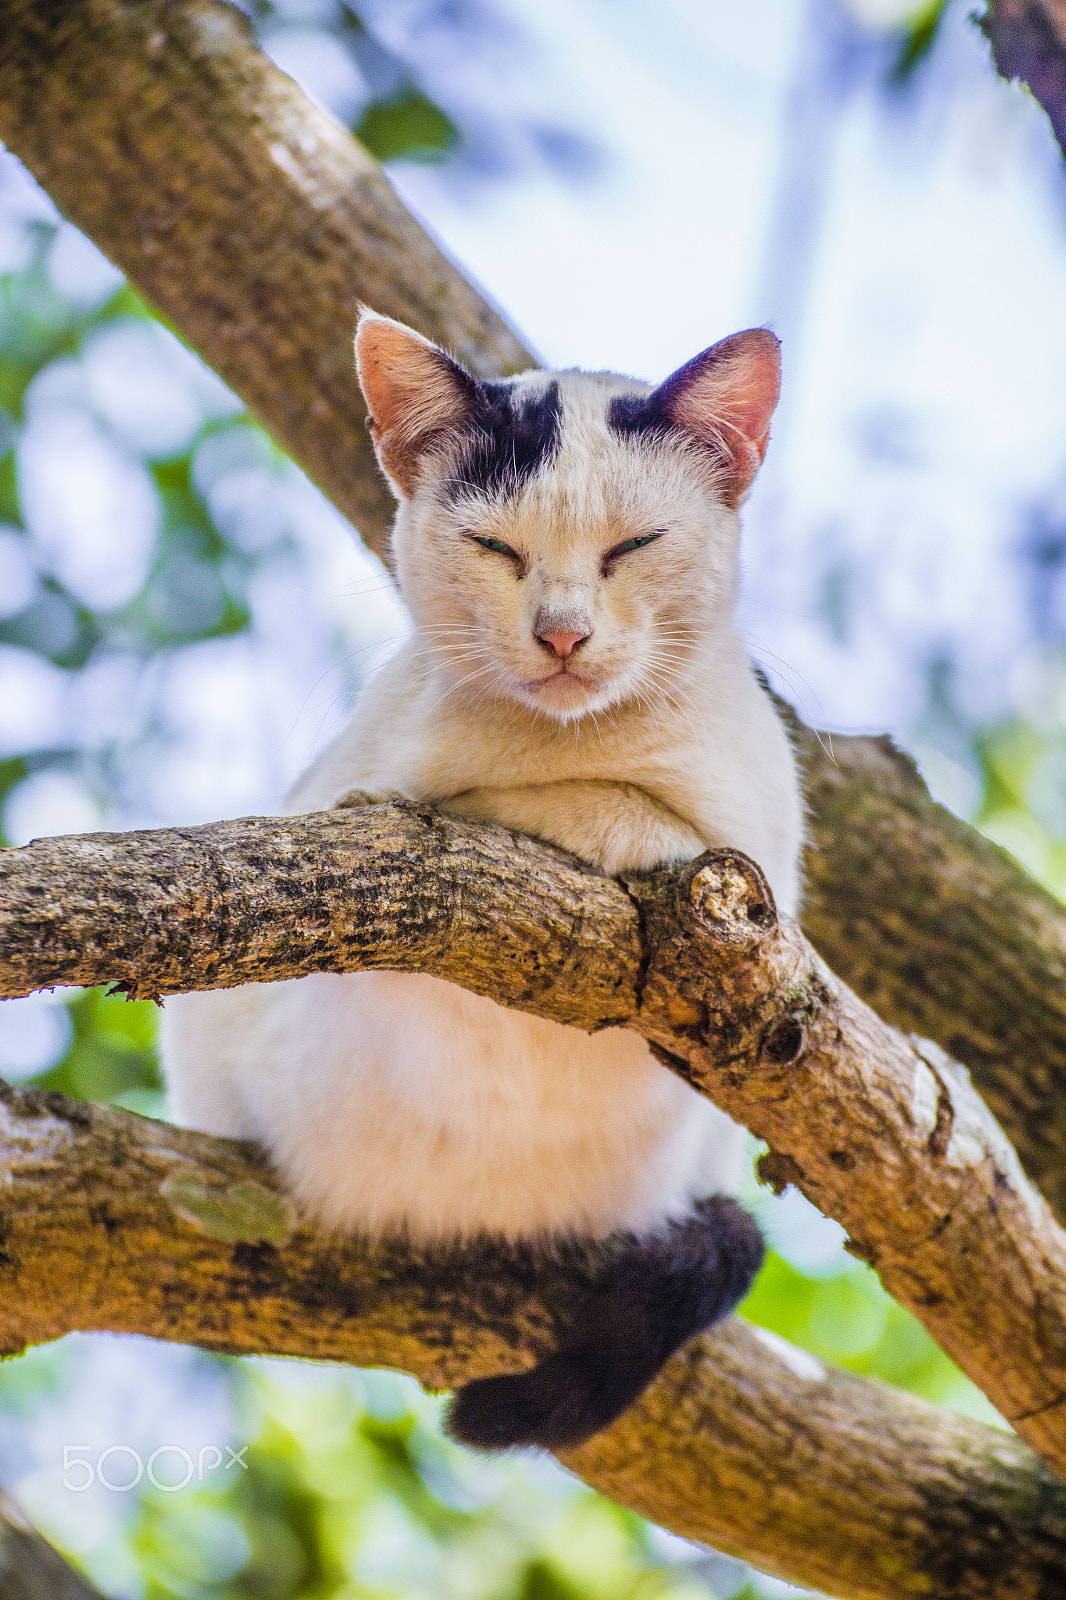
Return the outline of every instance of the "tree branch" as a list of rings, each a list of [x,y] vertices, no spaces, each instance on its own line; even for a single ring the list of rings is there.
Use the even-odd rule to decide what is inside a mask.
[[[815,735],[786,707],[805,774],[809,829],[801,925],[826,961],[881,1017],[900,1029],[933,1039],[965,1066],[1061,1223],[1066,1221],[1066,913],[1061,903],[1028,876],[1008,855],[933,801],[912,762],[886,739]]]
[[[28,1523],[12,1500],[0,1490],[0,1600],[105,1600],[104,1596],[80,1574]]]
[[[349,373],[348,335],[360,297],[417,325],[483,371],[526,365],[526,352],[404,212],[372,163],[254,50],[236,14],[211,0],[82,0],[74,7],[0,0],[0,131],[76,219],[225,376],[380,550],[390,509],[371,457]],[[998,1096],[1030,1163],[1046,1184],[1062,1184],[1062,1015],[1049,997],[1062,990],[1062,917],[1006,860],[957,828],[927,801],[900,795],[883,750],[875,761],[861,742],[836,742],[843,782],[829,764],[814,762],[815,833],[832,845],[813,861],[809,919],[828,954],[904,1027],[915,1026],[948,1044]],[[772,1542],[778,1510],[762,1496],[749,1518],[750,1557],[841,1594],[958,1593],[1048,1594],[1061,1585],[1061,1522],[1039,1523],[1042,1551],[1017,1573],[952,1511],[936,1559],[909,1564],[896,1521],[849,1563],[804,1556],[805,1572],[753,1549],[761,1538]],[[671,1442],[648,1429],[634,1437],[631,1501],[680,1528],[698,1479],[680,1461],[662,1475],[662,1506],[649,1483]],[[1019,1505],[1038,1506],[1048,1493],[1022,1454],[1001,1479],[1008,1511],[980,1483],[963,1491],[968,1466],[953,1459],[947,1500],[972,1495],[991,1529],[1016,1527]],[[841,1454],[848,1503],[825,1492],[831,1517],[861,1518],[854,1494],[884,1442],[908,1437],[896,1410],[886,1421],[862,1389],[877,1424],[859,1451]],[[929,1144],[942,1145],[950,1111],[956,1135],[968,1116],[964,1090],[938,1061],[924,1067],[894,1039],[889,1054],[920,1085],[941,1079]],[[856,890],[847,856],[876,817],[884,839],[876,884],[861,909],[869,961],[855,960]],[[756,1435],[753,1456],[744,1445],[737,1479],[766,1478],[766,1465],[805,1437],[797,1404],[794,1423]],[[812,1534],[821,1510],[816,1473],[799,1486],[805,1505],[781,1520],[787,1542],[804,1536],[832,1551],[825,1531]],[[990,910],[975,942],[963,914],[963,883],[974,862]],[[1038,999],[1053,1026],[1029,1051],[1017,993]],[[940,887],[929,871],[942,850],[954,873],[947,891],[949,940],[936,927]],[[523,981],[539,1006],[546,987],[536,938],[529,932]],[[685,1440],[684,1461],[700,1462],[704,1482],[716,1481],[697,1441]],[[714,1432],[712,1393],[688,1414]],[[740,1430],[737,1390],[726,1387],[727,1429]],[[984,980],[988,1000],[970,1025],[964,1013]],[[952,1423],[955,1456],[971,1451],[965,1424]],[[961,1577],[939,1575],[957,1545]],[[994,1436],[1000,1467],[1018,1446]],[[891,1483],[910,1459],[904,1449],[886,1470]],[[730,1549],[737,1538],[725,1530],[702,1535]],[[308,950],[327,939],[325,929],[302,933]],[[1041,1108],[1036,1132],[1026,1130],[1028,1104]],[[617,997],[605,991],[597,1003],[608,1016]],[[889,1548],[897,1579],[876,1561]],[[607,1449],[618,1428],[586,1449]],[[104,63],[110,95],[97,94]],[[826,1175],[807,1171],[812,1193]],[[944,1495],[917,1499],[940,1510]],[[938,930],[943,959],[930,959]],[[921,1470],[929,1455],[911,1443]],[[691,1071],[704,1070],[693,1044]]]
[[[274,1353],[404,1368],[435,1388],[448,1386],[541,1356],[566,1327],[603,1258],[602,1250],[573,1248],[561,1257],[488,1239],[459,1249],[327,1239],[300,1225],[261,1161],[247,1147],[56,1096],[9,1091],[0,1103],[0,1128],[10,1174],[3,1190],[4,1258],[0,1264],[0,1342],[9,1350],[80,1327],[129,1331],[236,1353]],[[846,1600],[889,1600],[920,1593],[942,1600],[1037,1600],[1066,1587],[1066,1489],[1054,1481],[1019,1440],[878,1384],[833,1371],[772,1337],[734,1321],[673,1359],[641,1403],[611,1428],[565,1459],[585,1480],[676,1530]]]
[[[514,334],[402,205],[372,157],[256,48],[247,19],[222,0],[81,0],[66,6],[47,0],[0,0],[0,133],[74,222],[86,230],[249,405],[380,554],[387,548],[394,504],[374,459],[354,370],[352,343],[360,301],[411,324],[448,346],[474,370],[490,376],[535,364]]]
[[[370,968],[431,972],[506,1004],[589,1030],[618,1023],[640,1030],[661,1059],[788,1158],[787,1176],[848,1229],[854,1251],[875,1265],[887,1289],[912,1310],[1044,1459],[1066,1478],[1066,1236],[1026,1179],[1009,1144],[961,1072],[931,1044],[919,1049],[882,1022],[831,974],[794,924],[778,920],[759,870],[736,851],[711,851],[688,868],[615,882],[559,851],[496,827],[471,825],[405,802],[306,817],[251,820],[152,833],[52,838],[0,854],[0,993],[14,994],[52,983],[119,981],[130,993],[156,993]]]
[[[1005,80],[1021,79],[1046,112],[1060,147],[1066,156],[1066,0],[989,0],[988,11],[978,20],[991,45],[996,69]]]
[[[240,15],[219,0],[86,0],[58,9],[42,0],[0,0],[0,132],[56,198],[236,389],[380,552],[385,550],[392,507],[367,439],[350,363],[350,337],[360,299],[416,325],[482,371],[507,370],[532,360],[487,304],[406,212],[372,160],[255,48]],[[1066,1223],[1066,915],[1009,860],[932,803],[906,763],[876,741],[834,738],[832,760],[808,731],[797,725],[807,769],[813,839],[804,925],[829,961],[864,999],[896,1025],[932,1037],[970,1069],[1060,1218]],[[1019,5],[1062,7],[1066,0],[999,0],[993,15],[1006,19]],[[96,92],[106,69],[110,93]]]

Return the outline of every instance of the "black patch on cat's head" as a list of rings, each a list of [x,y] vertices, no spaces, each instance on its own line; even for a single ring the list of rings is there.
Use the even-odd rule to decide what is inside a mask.
[[[607,420],[612,430],[624,437],[640,436],[665,437],[671,432],[686,431],[675,419],[675,406],[684,392],[699,380],[707,370],[721,363],[726,358],[721,346],[730,344],[732,340],[725,340],[692,358],[646,395],[623,395],[614,397],[608,405]]]
[[[609,427],[623,438],[640,437],[665,437],[674,426],[662,401],[661,389],[657,389],[646,395],[629,394],[616,396],[610,400],[607,410],[607,419]]]
[[[558,383],[554,380],[541,391],[533,394],[504,383],[478,382],[470,395],[470,410],[467,425],[472,435],[457,463],[449,485],[450,499],[468,491],[484,495],[515,494],[555,456],[559,446],[562,411]]]

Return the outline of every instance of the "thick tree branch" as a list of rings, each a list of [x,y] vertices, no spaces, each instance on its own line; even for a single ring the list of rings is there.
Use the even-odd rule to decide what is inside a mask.
[[[881,1016],[899,1029],[933,1039],[965,1066],[1060,1221],[1066,1222],[1066,910],[1005,853],[932,801],[912,762],[886,739],[831,736],[831,749],[792,715],[794,737],[805,769],[810,831],[801,922],[827,963]]]
[[[490,1240],[448,1250],[325,1239],[300,1224],[254,1152],[235,1144],[53,1096],[8,1091],[0,1106],[0,1125],[10,1176],[2,1192],[4,1258],[0,1265],[0,1340],[9,1350],[77,1328],[118,1329],[240,1353],[269,1352],[403,1368],[442,1388],[539,1356],[565,1329],[604,1254],[575,1248],[562,1259]],[[681,1532],[848,1600],[891,1600],[920,1593],[946,1600],[1041,1600],[1066,1590],[1066,1488],[1055,1482],[1019,1440],[880,1385],[830,1370],[781,1342],[735,1321],[672,1360],[641,1404],[566,1461],[587,1481]]]
[[[990,43],[996,70],[1006,79],[1020,79],[1044,108],[1061,149],[1066,156],[1066,0],[990,0],[987,12],[979,21]]]
[[[363,411],[351,379],[349,342],[359,299],[401,317],[453,348],[479,371],[524,365],[528,356],[492,310],[407,214],[369,157],[256,50],[239,15],[218,0],[87,0],[59,9],[40,0],[0,0],[0,132],[58,200],[243,396],[380,552],[385,549],[391,507],[362,425]],[[899,1027],[929,1035],[970,1069],[1062,1221],[1066,1214],[1066,915],[1008,859],[947,816],[877,741],[833,739],[833,759],[802,729],[816,851],[809,857],[806,928],[832,965],[871,1005]],[[1066,0],[998,0],[991,13],[1004,24],[1027,7],[1060,17]],[[96,93],[104,71],[110,92]]]
[[[375,463],[353,367],[352,339],[361,300],[449,345],[472,369],[490,374],[527,367],[534,361],[499,316],[406,211],[371,156],[256,48],[246,18],[222,0],[80,0],[65,6],[46,0],[0,0],[0,135],[25,162],[68,216],[87,231],[245,400],[380,554],[385,551],[394,504]]]
[[[793,923],[779,922],[758,869],[734,851],[711,852],[681,873],[664,871],[620,885],[556,850],[496,827],[474,826],[413,805],[397,803],[307,817],[250,820],[154,833],[50,839],[0,854],[0,994],[56,983],[117,981],[136,994],[274,980],[321,970],[380,968],[432,972],[512,1006],[589,1029],[620,1023],[643,1032],[660,1058],[771,1144],[792,1180],[848,1229],[854,1250],[876,1266],[886,1287],[916,1314],[1044,1459],[1066,1478],[1066,1236],[1025,1177],[1009,1144],[959,1069],[930,1044],[920,1049],[886,1025],[832,975]]]
[[[367,158],[256,53],[231,10],[208,0],[84,0],[74,7],[0,0],[0,131],[60,201],[239,391],[380,550],[389,509],[370,456],[348,372],[348,338],[356,299],[365,298],[449,344],[481,371],[525,364],[526,353],[407,216]],[[985,852],[923,802],[902,799],[860,746],[836,744],[847,781],[815,763],[815,831],[832,842],[814,864],[810,902],[819,942],[842,971],[857,916],[855,880],[844,859],[876,812],[885,840],[876,896],[887,912],[870,916],[875,893],[867,893],[862,924],[869,955],[854,975],[895,1021],[941,1038],[996,1092],[1001,1112],[1021,1105],[1011,1130],[1026,1135],[1024,1107],[1037,1105],[1040,1138],[1027,1138],[1026,1157],[1045,1183],[1062,1182],[1062,1030],[1046,978],[1062,972],[1061,918],[1005,859]],[[1000,1562],[987,1590],[949,1586],[955,1579],[910,1582],[915,1566],[897,1565],[899,1580],[871,1578],[881,1533],[856,1566],[855,1586],[846,1590],[844,1568],[788,1574],[846,1593],[998,1593],[1010,1573],[1013,1594],[1052,1593],[1062,1585],[1058,1567],[1028,1567],[1018,1579]],[[962,960],[933,959],[940,886],[928,868],[943,849],[963,882],[975,851],[983,895],[1002,921],[1000,941],[990,912],[975,941],[962,913],[963,894],[952,887],[945,922]],[[934,1060],[927,1070],[948,1089],[926,1141],[935,1155],[953,1114],[955,1135],[966,1119],[947,1070]],[[1053,1025],[1030,1051],[1009,978],[1022,972],[1021,994],[1040,997]],[[545,991],[541,950],[530,933],[516,970],[539,1008]],[[663,1473],[665,1503],[675,1514],[645,1507],[677,1527],[685,1495],[681,1478]],[[643,1492],[664,1440],[638,1439],[635,1458]],[[797,1437],[789,1427],[757,1442],[762,1468]],[[962,1539],[961,1570],[972,1558],[964,1524],[948,1519],[941,1555]],[[984,977],[989,1000],[972,1027],[963,1018]],[[866,1472],[865,1454],[847,1458],[848,1488]],[[929,1086],[914,1059],[901,1057],[919,1085]],[[805,1176],[813,1194],[826,1175],[811,1170]],[[974,1488],[994,1527],[997,1510]],[[600,1002],[607,1017],[617,997],[604,992]],[[102,69],[113,92],[97,94]],[[305,929],[308,949],[325,936]],[[730,1548],[726,1533],[703,1535]],[[694,1045],[689,1068],[703,1070]],[[914,911],[921,929],[911,944]]]

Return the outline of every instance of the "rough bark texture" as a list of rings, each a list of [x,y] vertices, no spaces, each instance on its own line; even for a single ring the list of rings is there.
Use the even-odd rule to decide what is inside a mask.
[[[1066,156],[1066,0],[990,0],[988,10],[979,22],[990,42],[996,69],[1006,79],[1021,79],[1044,108],[1060,147]]]
[[[1066,909],[1027,875],[1008,855],[932,801],[911,760],[884,739],[831,737],[831,757],[817,736],[794,720],[794,734],[806,774],[810,828],[801,924],[834,971],[890,1024],[934,1040],[965,1066],[1060,1221],[1066,1221]]]
[[[229,1352],[270,1352],[405,1368],[432,1386],[447,1386],[536,1357],[567,1326],[604,1254],[574,1249],[561,1259],[491,1240],[444,1250],[323,1239],[301,1224],[265,1168],[250,1149],[119,1112],[11,1090],[0,1103],[0,1129],[11,1175],[0,1200],[5,1231],[0,1273],[0,1339],[8,1350],[76,1328],[109,1328],[186,1341]],[[944,1600],[1047,1600],[1066,1592],[1066,1494],[1019,1440],[880,1385],[833,1371],[768,1335],[734,1321],[672,1360],[641,1404],[566,1461],[587,1481],[676,1530],[847,1600],[890,1600],[917,1594]]]
[[[461,823],[423,807],[394,804],[301,817],[253,818],[183,829],[40,840],[22,849],[0,852],[0,998],[58,984],[118,982],[132,998],[302,976],[313,971],[411,965],[491,995],[506,992],[520,1009],[554,1009],[562,1021],[591,1026],[626,1021],[636,1010],[641,951],[636,909],[620,885],[563,852],[499,828]]]
[[[390,510],[364,434],[347,348],[359,298],[421,327],[483,372],[526,365],[522,347],[406,214],[369,159],[255,51],[238,16],[212,0],[82,0],[75,6],[0,0],[0,132],[77,220],[245,398],[380,551]],[[853,1380],[801,1378],[780,1362],[784,1394],[737,1328],[710,1342],[717,1366],[694,1352],[675,1363],[644,1405],[574,1459],[583,1474],[659,1519],[838,1595],[1056,1595],[1064,1592],[1062,1496],[1018,1444]],[[783,1012],[728,966],[694,974],[669,938],[632,974],[626,941],[642,934],[623,896],[580,912],[589,885],[571,863],[571,897],[544,941],[533,926],[518,930],[506,963],[518,1004],[580,1008],[566,982],[552,988],[552,966],[614,917],[624,942],[623,976],[597,957],[599,1014],[622,1021],[632,980],[657,1043],[769,1135],[814,1196],[832,1210],[839,1189],[851,1193],[860,1245],[925,1301],[926,1322],[948,1315],[924,1263],[947,1254],[980,1277],[1031,1201],[993,1132],[963,1149],[981,1114],[948,1064],[916,1055],[842,996],[806,950],[763,924],[757,961],[793,975]],[[825,847],[811,862],[808,922],[825,954],[896,1022],[936,1037],[971,1066],[1023,1146],[1029,1165],[1063,1208],[1063,1072],[1061,915],[1014,868],[921,800],[881,749],[837,741],[838,766],[812,764],[813,831]],[[262,1185],[238,1166],[221,1188],[186,1168],[170,1199],[206,1228],[230,1227],[229,1245],[214,1245],[253,1302],[273,1305],[270,1273],[283,1202],[263,1214]],[[50,1184],[49,1209],[64,1195],[79,1217],[64,1245],[43,1228],[72,1284],[82,1281],[86,1255],[70,1238],[92,1239],[98,1288],[120,1256],[108,1195],[122,1140],[111,1124],[107,1158],[90,1153],[97,1210],[87,1219],[51,1116],[40,1115],[47,1149],[30,1158]],[[1025,76],[1054,118],[1061,99],[1062,0],[998,0],[988,24],[1000,70]],[[1042,1301],[1041,1262],[1011,1255],[1000,1285],[1053,1348],[1047,1371],[1011,1372],[1021,1346],[1004,1363],[1000,1403],[1009,1413],[1021,1387],[1046,1385],[1026,1428],[1060,1433],[1061,1306]],[[147,1227],[143,1314],[163,1336],[197,1308],[203,1283],[173,1284],[158,1218]],[[424,965],[448,962],[464,936],[465,891],[454,877],[447,906],[406,911],[396,928]],[[272,930],[275,976],[335,943],[367,953],[349,914],[327,893],[318,926]],[[924,1160],[932,1164],[932,1189],[897,1241],[920,1264],[883,1253],[876,1210],[886,1183],[870,1162],[885,1151],[903,1211]],[[811,1072],[838,1052],[848,1090],[825,1101],[790,1144]],[[854,1116],[870,1096],[856,1167],[833,1176],[807,1136],[851,1159],[834,1119]],[[407,1255],[390,1276],[377,1258],[365,1304],[397,1282],[418,1297],[420,1268]],[[125,970],[129,986],[162,984],[183,959],[162,936],[154,948],[157,971]],[[199,890],[202,916],[239,923],[220,886],[233,860]],[[439,1320],[435,1345],[462,1343],[467,1304],[449,1300]],[[474,1294],[507,1296],[507,1263],[480,1261]],[[182,891],[176,879],[146,919],[181,921]],[[295,895],[317,890],[316,876],[291,859],[280,874]],[[506,1317],[493,1323],[492,1364],[521,1337]],[[246,868],[236,904],[252,905],[260,863]],[[967,876],[980,884],[978,926],[963,908]],[[402,1363],[403,1320],[377,1358]],[[1054,1239],[1036,1208],[1029,1244]],[[211,981],[252,962],[246,950],[230,969],[219,955]],[[433,1369],[411,1344],[406,1364],[430,1377]],[[709,936],[690,906],[689,944]],[[385,912],[396,862],[376,888]],[[82,1296],[76,1326],[100,1325]],[[124,1315],[141,1314],[127,1282]],[[208,1295],[204,1316],[230,1318]],[[661,908],[653,894],[644,910],[651,926]],[[695,1433],[675,1443],[678,1415]],[[473,941],[459,964],[483,962]],[[39,1296],[42,1255],[28,1281]],[[787,1063],[806,1026],[806,1052]],[[765,1049],[750,1056],[759,1020]],[[323,1305],[334,1280],[319,1272]],[[910,1073],[910,1111],[898,1092]],[[481,916],[496,902],[484,883]],[[573,1293],[574,1261],[559,1295]]]
[[[528,367],[533,359],[495,311],[404,208],[371,156],[256,49],[246,18],[221,0],[0,0],[0,137],[18,154],[69,217],[89,233],[151,303],[209,360],[380,554],[386,547],[394,504],[375,463],[353,367],[352,341],[360,302],[401,319],[449,347],[474,370],[490,374]]]
[[[833,977],[794,923],[779,922],[759,870],[735,851],[711,851],[688,869],[628,879],[628,889],[555,850],[499,828],[464,823],[409,804],[396,803],[302,818],[265,819],[146,834],[52,838],[0,855],[0,992],[12,995],[46,983],[120,981],[129,992],[152,993],[371,967],[433,972],[504,1003],[589,1029],[621,1023],[642,1031],[665,1062],[770,1143],[787,1176],[848,1229],[855,1251],[875,1265],[886,1287],[914,1312],[1042,1457],[1066,1478],[1066,1239],[964,1074],[931,1044],[917,1050]]]
[[[240,14],[216,0],[84,0],[72,7],[35,0],[0,0],[0,132],[58,200],[243,396],[379,551],[384,550],[391,505],[369,446],[350,366],[350,336],[359,299],[412,322],[481,370],[506,370],[530,359],[492,310],[405,211],[370,158],[253,47]],[[1066,1213],[1066,916],[1014,863],[949,817],[876,741],[833,739],[833,759],[802,729],[815,851],[809,858],[805,926],[834,969],[896,1026],[932,1037],[971,1070],[1061,1220]],[[1046,15],[1066,38],[1066,0],[996,0],[988,24],[1005,27],[1022,14]],[[105,69],[110,92],[96,93]],[[970,905],[966,882],[980,885]]]

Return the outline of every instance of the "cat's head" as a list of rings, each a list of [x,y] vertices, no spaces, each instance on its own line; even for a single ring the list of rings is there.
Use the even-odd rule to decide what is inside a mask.
[[[779,341],[763,328],[735,334],[697,356],[656,388],[612,374],[532,371],[502,382],[480,382],[440,349],[397,322],[366,311],[356,337],[357,365],[377,454],[399,502],[393,544],[400,580],[419,631],[459,693],[508,699],[564,722],[631,700],[673,697],[692,661],[729,619],[736,595],[737,510],[761,463],[779,390]]]

